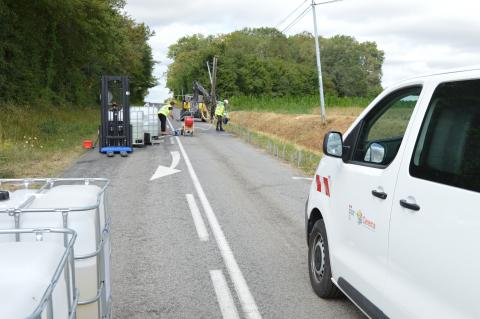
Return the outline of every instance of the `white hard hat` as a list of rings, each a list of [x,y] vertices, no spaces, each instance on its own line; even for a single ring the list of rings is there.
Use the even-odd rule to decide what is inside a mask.
[[[226,98],[224,101],[225,104],[228,104],[229,102]]]

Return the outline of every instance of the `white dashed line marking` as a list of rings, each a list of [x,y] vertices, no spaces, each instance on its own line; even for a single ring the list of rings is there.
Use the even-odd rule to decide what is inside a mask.
[[[242,307],[243,311],[247,319],[261,319],[262,317],[259,311],[256,303],[232,251],[215,214],[208,200],[195,171],[179,137],[175,136],[176,140],[184,159],[194,186],[203,208],[213,234],[231,279],[233,283]],[[174,129],[170,121],[168,121],[172,130]]]
[[[208,241],[209,237],[209,235],[202,217],[193,195],[191,194],[186,194],[186,198],[188,203],[197,232],[200,241]]]
[[[211,279],[214,287],[218,302],[222,315],[224,319],[239,319],[238,311],[237,310],[234,301],[227,283],[222,271],[220,270],[211,270],[210,273]]]

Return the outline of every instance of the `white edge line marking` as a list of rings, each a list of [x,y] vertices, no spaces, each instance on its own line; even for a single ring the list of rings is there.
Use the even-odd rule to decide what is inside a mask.
[[[223,232],[214,212],[210,204],[195,172],[189,158],[184,149],[180,139],[176,136],[176,140],[182,154],[192,180],[207,218],[221,254],[232,281],[234,285],[242,307],[243,311],[248,319],[262,319],[257,306],[244,277]],[[173,126],[168,119],[168,123],[173,131]]]
[[[186,194],[186,198],[188,203],[197,232],[200,241],[208,241],[209,239],[209,235],[204,222],[197,205],[194,196],[191,194]]]
[[[304,177],[297,177],[295,176],[291,178],[294,180],[305,180],[312,181],[313,179],[314,178]]]
[[[239,319],[238,311],[237,310],[234,301],[227,283],[222,271],[220,270],[210,270],[210,276],[214,287],[218,302],[222,315],[224,319]]]

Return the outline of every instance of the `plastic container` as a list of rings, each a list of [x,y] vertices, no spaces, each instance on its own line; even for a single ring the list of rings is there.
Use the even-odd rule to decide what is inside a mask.
[[[29,236],[30,241],[10,242],[0,242],[0,249],[1,254],[0,263],[0,300],[7,301],[2,303],[0,309],[0,318],[18,319],[29,318],[48,318],[48,313],[52,314],[54,319],[65,319],[74,317],[76,310],[78,292],[75,286],[75,279],[73,261],[73,244],[75,240],[75,232],[66,229],[56,230],[23,230],[0,230],[0,237],[16,235]],[[59,242],[49,242],[41,241],[43,236],[46,232],[59,238]],[[62,243],[65,235],[67,239],[65,247]]]
[[[184,123],[184,124],[186,128],[190,128],[193,127],[194,123],[194,118],[190,116],[186,117],[185,116]]]
[[[129,110],[136,112],[140,111],[143,112],[143,127],[144,133],[150,134],[151,139],[157,139],[159,135],[160,127],[158,116],[159,104],[146,103],[145,106],[131,106]]]
[[[130,123],[132,126],[132,143],[135,145],[143,145],[144,143],[144,115],[143,111],[139,110],[136,110],[139,108],[135,108],[130,110]]]
[[[0,200],[0,210],[3,214],[0,213],[0,229],[11,229],[15,228],[15,220],[12,215],[14,209],[23,207],[29,202],[27,201],[34,199],[33,194],[37,193],[45,185],[45,181],[38,182],[31,180],[23,180],[3,182],[0,179],[0,190],[7,191],[9,192],[9,200]],[[0,236],[0,243],[15,240],[16,235],[8,235]]]
[[[80,291],[80,304],[78,308],[78,318],[92,319],[99,318],[99,314],[109,315],[110,303],[110,266],[109,218],[106,212],[104,200],[104,193],[109,180],[101,179],[53,179],[44,181],[45,185],[33,193],[29,190],[17,190],[11,196],[14,200],[3,201],[2,205],[4,214],[0,214],[0,228],[16,227],[21,228],[36,228],[41,227],[70,228],[76,231],[78,236],[75,245],[75,267],[78,287]],[[58,241],[58,238],[45,234],[45,241]],[[1,181],[0,185],[5,185],[7,181]]]
[[[93,148],[93,144],[92,140],[84,140],[83,143],[83,148],[86,149],[91,149]]]

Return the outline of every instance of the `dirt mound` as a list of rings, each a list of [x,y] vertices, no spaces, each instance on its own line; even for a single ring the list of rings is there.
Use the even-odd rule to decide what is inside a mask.
[[[329,112],[327,127],[323,126],[319,115],[299,115],[257,112],[249,112],[239,111],[230,113],[232,123],[257,131],[262,132],[301,146],[316,152],[321,152],[323,139],[326,132],[333,130],[345,132],[353,122],[361,111],[361,109],[356,109],[346,108],[343,110]]]

